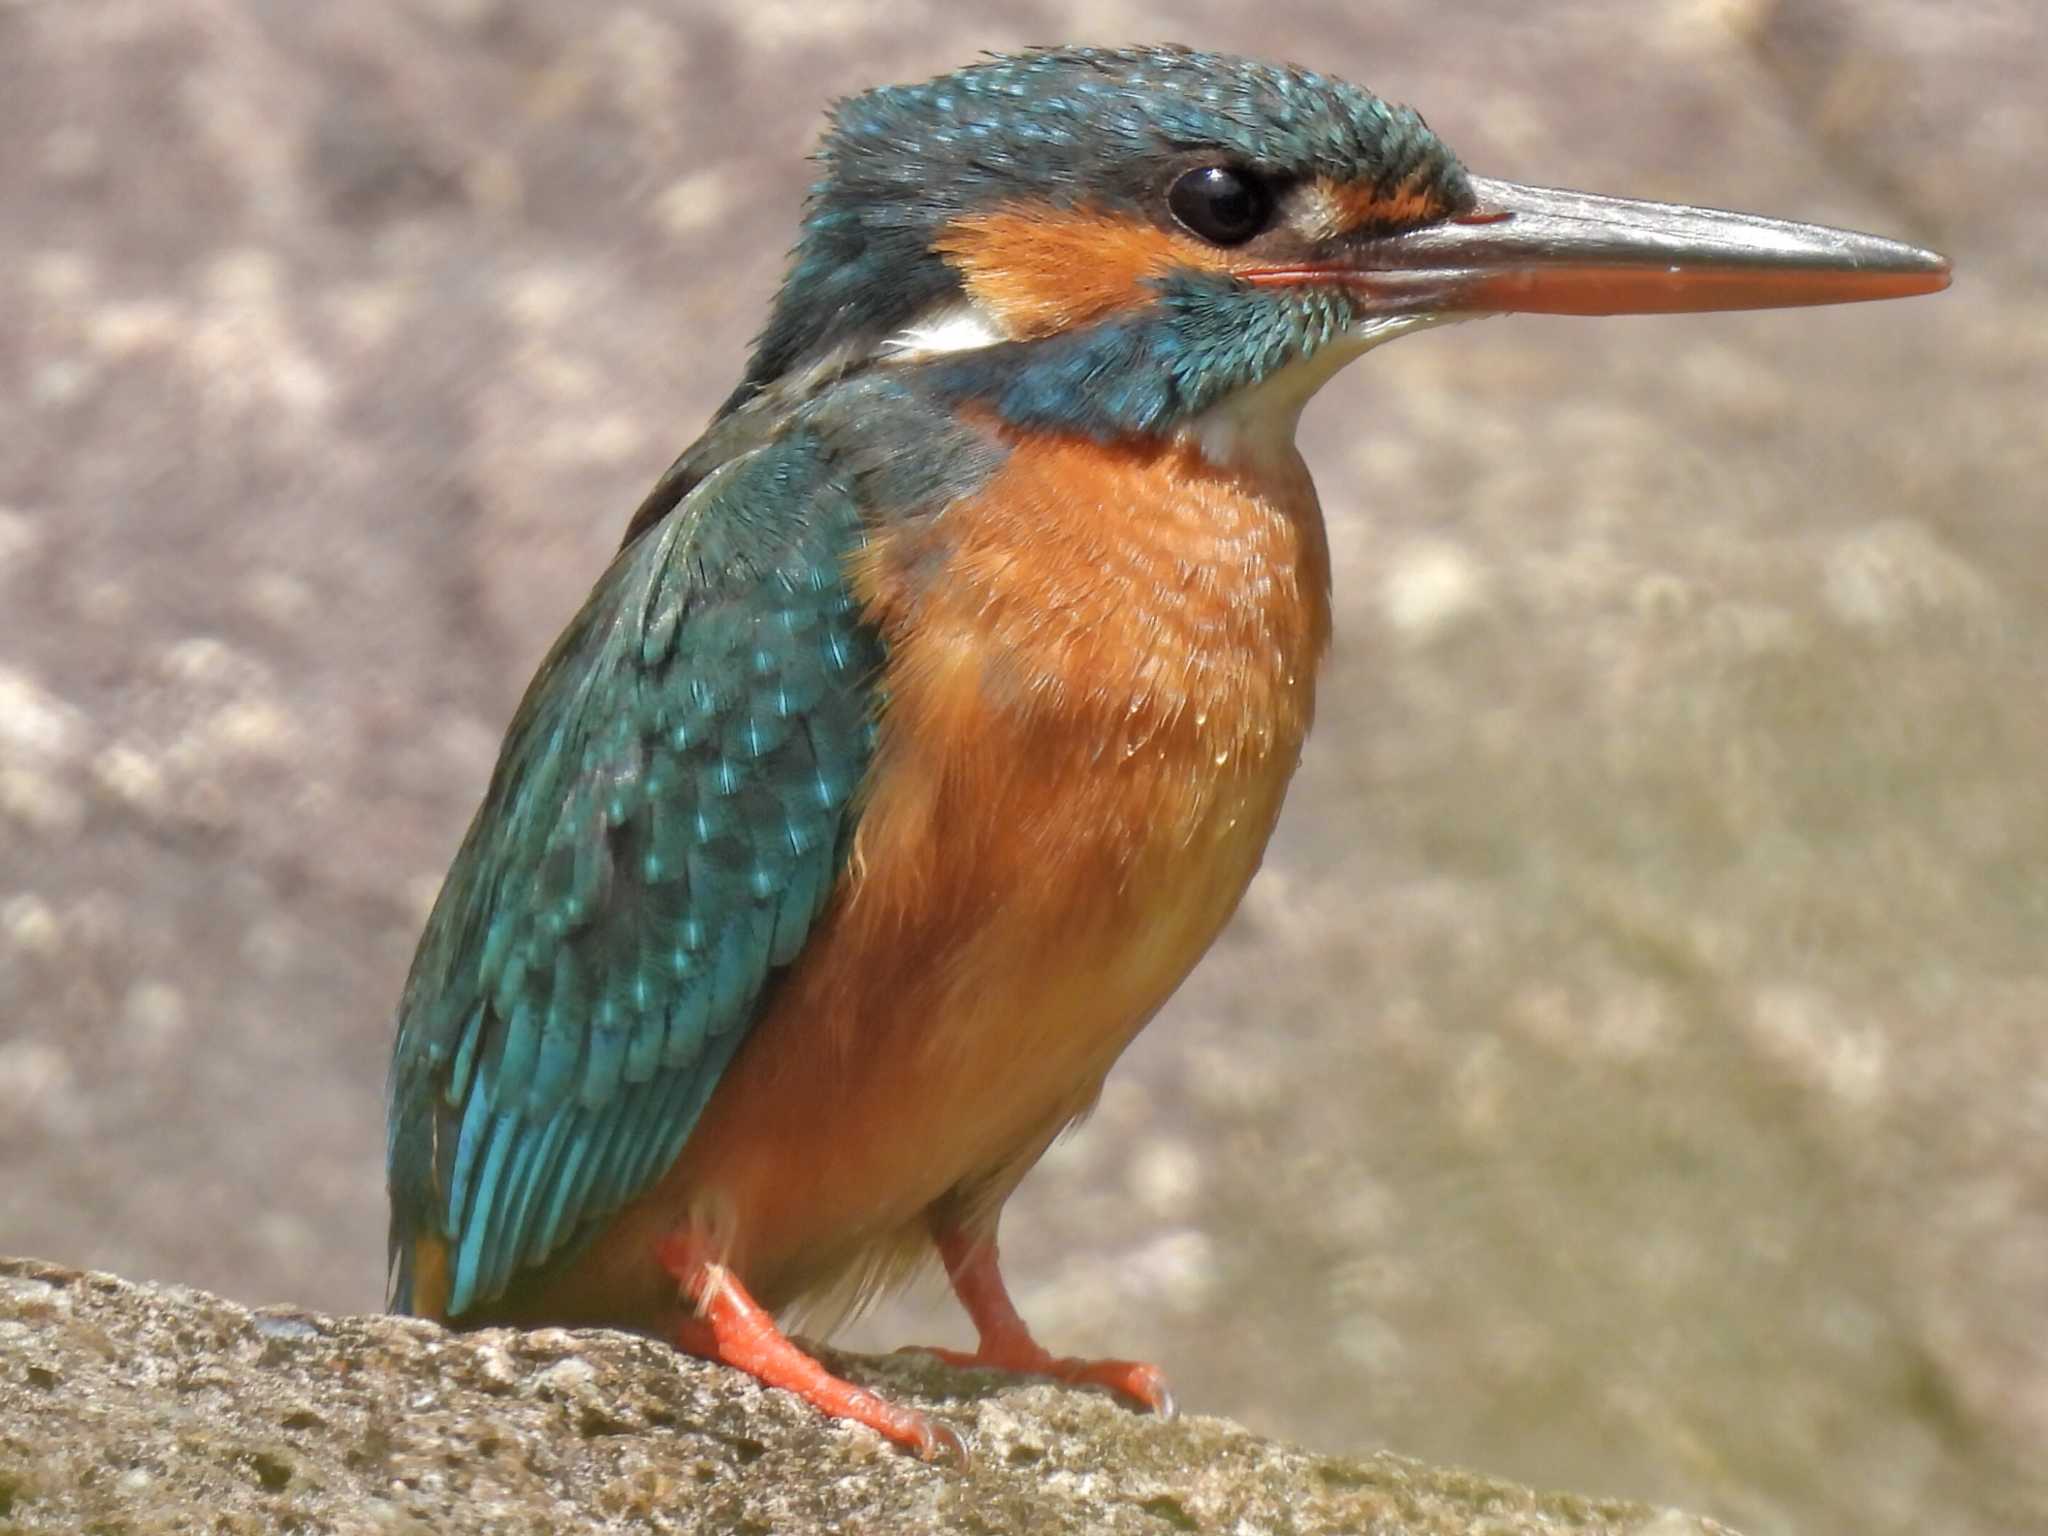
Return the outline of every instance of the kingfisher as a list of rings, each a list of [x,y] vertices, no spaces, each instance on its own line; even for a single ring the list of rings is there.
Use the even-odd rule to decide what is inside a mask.
[[[778,1314],[839,1317],[938,1259],[979,1337],[950,1361],[1101,1386],[1162,1414],[1173,1402],[1154,1365],[1056,1356],[1035,1340],[1006,1294],[995,1241],[1001,1207],[1051,1142],[1091,1108],[1112,1065],[1219,934],[1257,870],[1306,739],[1331,628],[1329,551],[1315,491],[1293,439],[1304,402],[1345,363],[1407,332],[1499,312],[1594,315],[1806,305],[1927,294],[1948,285],[1946,259],[1887,239],[1748,215],[1538,188],[1472,175],[1416,113],[1325,74],[1176,47],[1033,49],[845,100],[833,110],[788,273],[738,386],[632,515],[620,549],[531,682],[421,939],[401,1000],[389,1084],[390,1306],[457,1325],[611,1325],[662,1336],[933,1458],[962,1450],[952,1429],[834,1375],[777,1327]]]

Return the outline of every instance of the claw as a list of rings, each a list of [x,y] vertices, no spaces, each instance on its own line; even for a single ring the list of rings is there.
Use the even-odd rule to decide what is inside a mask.
[[[1162,1421],[1173,1421],[1179,1416],[1178,1404],[1172,1392],[1162,1379],[1158,1384],[1158,1395],[1152,1406],[1152,1412]]]
[[[913,1448],[920,1459],[933,1464],[948,1464],[963,1472],[971,1470],[973,1463],[972,1453],[965,1438],[946,1424],[927,1418],[922,1419],[927,1438],[924,1445]]]

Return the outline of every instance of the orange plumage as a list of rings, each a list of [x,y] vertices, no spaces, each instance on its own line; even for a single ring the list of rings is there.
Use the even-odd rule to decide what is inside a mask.
[[[1112,1062],[1210,944],[1255,872],[1311,719],[1314,676],[1329,635],[1327,547],[1307,471],[1291,453],[1264,475],[1216,467],[1182,444],[1119,447],[1039,437],[1016,440],[1004,469],[973,499],[879,537],[858,560],[853,585],[889,637],[888,710],[850,870],[804,953],[720,1082],[676,1166],[570,1266],[510,1295],[492,1316],[630,1320],[650,1329],[671,1328],[687,1309],[653,1252],[678,1227],[707,1232],[752,1293],[770,1308],[891,1277],[929,1250],[927,1208],[941,1205],[971,1230],[992,1230],[995,1209],[1058,1131],[1091,1105]]]

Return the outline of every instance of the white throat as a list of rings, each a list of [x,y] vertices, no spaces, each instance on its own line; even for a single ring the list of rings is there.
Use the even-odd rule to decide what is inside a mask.
[[[1456,315],[1414,315],[1367,319],[1303,359],[1285,366],[1258,383],[1236,392],[1187,421],[1175,435],[1217,467],[1245,468],[1266,465],[1292,457],[1300,414],[1314,394],[1340,370],[1366,352],[1396,337],[1464,318]]]

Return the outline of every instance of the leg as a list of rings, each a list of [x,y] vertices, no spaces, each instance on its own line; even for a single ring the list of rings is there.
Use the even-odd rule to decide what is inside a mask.
[[[972,1353],[940,1349],[928,1351],[949,1363],[970,1368],[988,1368],[1050,1377],[1061,1381],[1105,1386],[1139,1403],[1166,1419],[1175,1415],[1175,1404],[1161,1371],[1151,1364],[1121,1360],[1094,1360],[1053,1356],[1035,1341],[1009,1297],[999,1270],[994,1236],[979,1239],[951,1226],[936,1228],[934,1236],[954,1291],[979,1332],[980,1346]]]
[[[780,1332],[770,1315],[755,1302],[725,1265],[706,1257],[702,1241],[681,1233],[658,1244],[657,1256],[698,1310],[679,1330],[677,1345],[687,1353],[733,1366],[769,1385],[792,1392],[827,1415],[863,1424],[928,1461],[949,1458],[965,1462],[965,1448],[954,1431],[833,1375]]]

